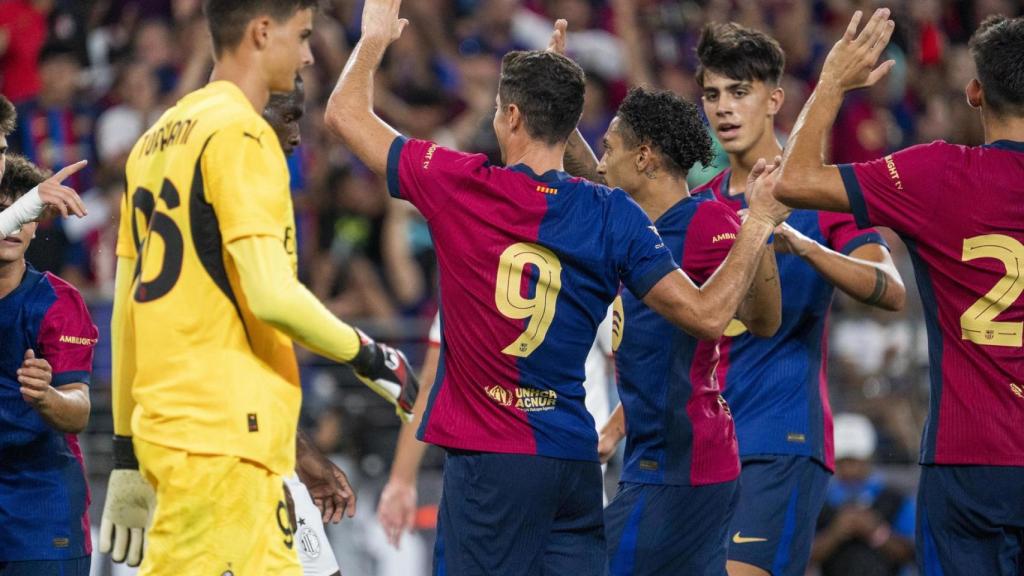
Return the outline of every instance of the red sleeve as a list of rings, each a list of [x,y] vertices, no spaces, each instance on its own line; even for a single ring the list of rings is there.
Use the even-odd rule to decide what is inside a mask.
[[[701,285],[711,277],[727,256],[737,237],[740,226],[740,222],[735,212],[723,203],[715,201],[700,204],[687,229],[682,252],[682,268],[696,284]]]
[[[40,327],[35,354],[49,361],[53,374],[52,386],[56,387],[75,382],[89,383],[94,350],[98,337],[98,332],[78,291],[70,285],[52,276],[48,275],[56,294],[56,299],[44,315]]]
[[[409,201],[429,220],[448,203],[453,194],[462,189],[473,188],[464,186],[466,182],[484,177],[488,166],[487,157],[482,154],[468,154],[442,147],[430,141],[410,139],[400,136],[393,141],[389,152],[387,170],[387,187],[391,196]]]
[[[862,229],[871,226],[887,226],[902,234],[914,237],[922,235],[930,223],[932,215],[938,206],[942,205],[942,194],[949,188],[943,184],[948,170],[958,162],[962,147],[937,141],[930,144],[914,146],[877,160],[861,163],[840,165],[839,167],[856,222]]]
[[[868,243],[879,244],[889,249],[887,243],[878,231],[873,228],[860,229],[851,213],[847,214],[822,211],[818,213],[819,226],[823,237],[830,248],[845,255],[849,255],[858,248]]]

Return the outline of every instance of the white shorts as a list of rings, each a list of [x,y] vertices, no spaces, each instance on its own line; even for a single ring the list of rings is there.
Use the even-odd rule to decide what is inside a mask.
[[[286,477],[286,482],[294,502],[296,521],[295,543],[304,576],[330,576],[340,571],[338,564],[325,533],[321,513],[314,503],[305,485],[296,476]]]

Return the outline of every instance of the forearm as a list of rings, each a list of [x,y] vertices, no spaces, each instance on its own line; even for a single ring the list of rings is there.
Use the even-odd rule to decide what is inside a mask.
[[[237,268],[243,292],[249,307],[257,318],[273,326],[303,346],[321,355],[338,362],[347,363],[355,357],[360,347],[360,339],[354,328],[335,317],[292,273],[292,265],[279,240],[269,237],[260,236],[244,238],[230,243],[227,248]]]
[[[766,246],[763,250],[757,272],[747,296],[740,305],[737,316],[747,327],[752,334],[759,337],[771,337],[777,331],[781,321],[781,289],[774,250],[770,246]]]
[[[30,191],[19,198],[9,207],[0,212],[0,238],[9,236],[26,224],[35,220],[41,215],[45,207],[37,187],[33,187]]]
[[[90,413],[90,403],[87,386],[83,383],[74,383],[51,389],[43,401],[36,405],[36,410],[47,424],[60,432],[76,434],[84,430],[88,422]]]
[[[112,406],[114,433],[120,436],[131,436],[131,416],[136,404],[132,394],[132,385],[135,371],[134,360],[135,355],[133,331],[129,315],[132,279],[136,260],[119,256],[115,274],[115,290],[111,322]]]
[[[374,92],[374,77],[389,43],[383,39],[364,37],[356,45],[328,102],[325,112],[325,121],[328,127],[343,140],[349,148],[365,165],[378,174],[386,172],[388,151],[392,142],[398,133],[379,118],[373,110]]]
[[[390,481],[415,486],[418,475],[418,471],[428,445],[416,439],[416,433],[420,426],[427,406],[436,375],[436,371],[439,363],[440,347],[431,347],[427,352],[420,375],[421,386],[413,410],[413,420],[402,424],[390,475]]]
[[[898,310],[902,308],[905,300],[905,289],[898,273],[892,264],[859,259],[836,252],[815,242],[810,245],[802,258],[830,283],[860,302],[888,310]]]
[[[843,92],[830,84],[824,83],[819,85],[805,105],[795,125],[786,147],[779,171],[778,183],[774,191],[778,200],[794,208],[818,209],[839,212],[850,212],[851,208],[838,170],[835,166],[825,165],[824,156],[826,138],[835,120],[843,100]]]
[[[734,316],[751,288],[756,274],[761,268],[758,261],[762,256],[768,238],[773,228],[770,224],[754,218],[748,218],[742,226],[736,241],[726,258],[716,271],[699,290],[696,314],[705,321],[707,333],[695,335],[705,339],[712,339],[720,337],[728,323]]]
[[[611,414],[608,420],[602,428],[600,432],[600,438],[609,440],[617,445],[626,435],[626,423],[622,404],[620,403]]]
[[[563,160],[566,171],[571,175],[584,178],[593,182],[604,184],[606,180],[597,172],[598,160],[590,147],[577,129],[570,135]]]

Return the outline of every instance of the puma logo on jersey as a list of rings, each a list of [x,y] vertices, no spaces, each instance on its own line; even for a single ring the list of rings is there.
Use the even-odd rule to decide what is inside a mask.
[[[252,139],[256,141],[258,145],[262,148],[262,142],[261,140],[262,136],[262,132],[258,135],[254,135],[248,132],[243,132],[243,137]]]

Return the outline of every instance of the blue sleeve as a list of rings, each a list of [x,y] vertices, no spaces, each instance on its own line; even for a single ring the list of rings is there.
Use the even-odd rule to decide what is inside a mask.
[[[388,191],[391,196],[395,198],[402,198],[400,189],[399,164],[402,150],[407,140],[405,136],[397,136],[393,141],[389,150],[386,173],[386,182]]]
[[[636,298],[642,299],[652,287],[666,275],[679,268],[669,250],[661,238],[656,228],[638,205],[620,190],[614,190],[613,195],[613,216],[616,224],[617,263],[619,278]]]

